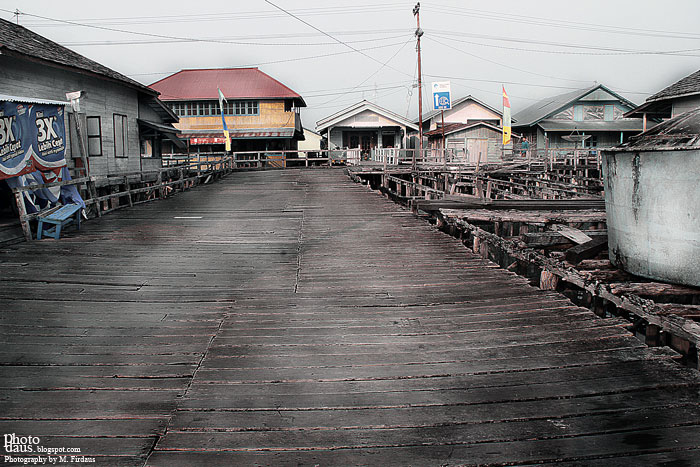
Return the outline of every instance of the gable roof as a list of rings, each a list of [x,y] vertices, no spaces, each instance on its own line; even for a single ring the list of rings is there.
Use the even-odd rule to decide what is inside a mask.
[[[146,86],[111,69],[85,57],[42,36],[24,27],[0,18],[0,53],[8,56],[45,63],[85,74],[95,75],[115,81],[151,95],[156,96],[156,92]]]
[[[161,99],[165,101],[184,100],[215,100],[219,98],[218,90],[219,88],[227,99],[293,99],[298,106],[305,108],[306,104],[301,96],[280,82],[256,68],[223,68],[221,69],[185,69],[160,80],[150,85],[152,89],[161,93]]]
[[[650,102],[673,98],[682,97],[691,95],[700,94],[700,70],[699,70],[667,87],[646,99],[646,102]]]
[[[575,102],[600,89],[610,94],[631,108],[637,107],[630,101],[601,84],[597,84],[589,88],[577,90],[544,99],[539,101],[514,115],[512,119],[518,123],[512,126],[532,126],[545,119],[557,113]]]
[[[407,119],[399,115],[366,100],[364,100],[355,104],[318,121],[316,127],[316,131],[320,132],[334,124],[358,114],[366,110],[370,110],[386,118],[394,121],[414,130],[418,130],[418,126]]]
[[[453,109],[458,106],[467,101],[470,100],[487,109],[503,117],[503,112],[496,109],[483,102],[476,98],[471,95],[467,95],[453,102],[451,106]],[[434,110],[427,113],[422,117],[424,122],[440,114],[442,112],[439,110]],[[419,119],[417,117],[414,121],[414,123],[419,123]]]
[[[502,132],[503,128],[486,122],[480,121],[481,122],[465,123],[445,123],[445,136],[464,130],[482,126],[488,128],[497,132]],[[438,125],[438,128],[427,132],[424,132],[424,136],[442,136],[442,127]]]

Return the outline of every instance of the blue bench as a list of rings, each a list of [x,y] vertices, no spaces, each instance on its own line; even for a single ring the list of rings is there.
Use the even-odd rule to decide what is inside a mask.
[[[82,207],[77,204],[68,204],[60,208],[45,215],[39,216],[38,221],[37,240],[41,240],[43,235],[56,239],[60,238],[61,228],[75,221],[78,231],[80,228],[80,217]],[[44,224],[48,224],[46,231]]]

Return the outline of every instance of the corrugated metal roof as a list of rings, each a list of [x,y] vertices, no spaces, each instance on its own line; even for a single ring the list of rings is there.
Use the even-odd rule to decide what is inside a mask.
[[[657,93],[647,98],[646,102],[656,101],[671,98],[697,94],[700,94],[700,69],[690,75],[665,88]]]
[[[456,107],[465,102],[470,100],[475,103],[501,116],[504,115],[502,111],[490,106],[487,104],[479,100],[471,95],[468,95],[463,97],[452,102],[451,105],[452,109],[456,108]],[[439,110],[434,110],[426,113],[423,117],[424,122],[438,115],[442,112]],[[418,124],[420,119],[416,118],[414,121],[414,123]]]
[[[155,94],[148,87],[79,54],[21,26],[0,18],[0,51],[22,55],[42,60],[107,77],[139,89],[150,94]]]
[[[294,99],[298,106],[305,107],[306,105],[302,97],[288,87],[256,68],[229,68],[227,69],[202,69],[182,70],[150,85],[152,89],[161,93],[160,99],[165,101],[188,100],[219,100],[218,88],[222,91],[226,99]]]
[[[546,98],[535,103],[525,109],[514,114],[512,118],[517,119],[517,126],[530,126],[552,114],[576,100],[594,89],[595,88],[589,88],[578,90]]]
[[[316,130],[320,132],[338,122],[351,117],[366,110],[370,110],[390,120],[393,120],[401,125],[414,130],[418,131],[418,126],[402,116],[395,113],[366,100],[363,100],[331,115],[322,119],[317,122]]]
[[[70,105],[70,103],[65,101],[61,101],[41,99],[31,97],[9,96],[11,95],[0,94],[0,101],[4,101],[22,103],[34,104],[57,105]]]
[[[656,151],[679,150],[695,150],[700,149],[700,108],[698,108],[680,115],[657,125],[651,129],[637,136],[630,138],[630,141],[626,143],[607,150],[612,152],[633,151]]]
[[[607,121],[601,120],[576,121],[570,120],[557,120],[547,119],[539,122],[538,125],[548,131],[571,131],[575,130],[586,131],[636,131],[641,132],[643,128],[643,122],[638,119],[633,119],[629,120],[625,119]]]
[[[551,116],[561,109],[567,107],[576,101],[581,99],[599,89],[601,89],[615,97],[628,106],[634,108],[636,105],[608,88],[602,84],[598,84],[589,88],[577,90],[544,99],[513,115],[514,122],[513,127],[531,126],[546,118]]]
[[[469,126],[465,123],[446,123],[444,127],[444,133],[447,135],[454,131],[458,131]],[[423,133],[424,136],[434,136],[436,135],[441,136],[443,132],[443,129],[441,125],[438,125],[436,129],[428,131]]]
[[[137,119],[138,124],[143,125],[152,129],[158,131],[165,133],[169,133],[176,134],[179,130],[171,125],[167,125],[142,119]]]
[[[482,126],[489,128],[497,132],[501,132],[503,131],[502,127],[499,127],[486,122],[474,122],[472,123],[449,123],[445,124],[445,135],[449,135],[463,130],[477,127]],[[424,133],[424,136],[442,136],[442,127],[438,125],[438,128]]]

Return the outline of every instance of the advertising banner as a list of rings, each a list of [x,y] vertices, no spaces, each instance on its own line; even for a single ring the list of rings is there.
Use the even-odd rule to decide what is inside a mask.
[[[65,136],[64,107],[59,105],[35,104],[20,103],[7,101],[0,101],[0,180],[23,175],[37,170],[44,171],[58,169],[66,165],[65,156],[66,143]]]

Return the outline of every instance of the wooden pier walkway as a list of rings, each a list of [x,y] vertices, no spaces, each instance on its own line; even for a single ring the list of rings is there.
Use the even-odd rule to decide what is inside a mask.
[[[41,446],[79,448],[80,454],[110,466],[318,465],[437,466],[472,464],[515,465],[545,463],[603,466],[700,465],[700,381],[697,371],[678,366],[664,349],[648,348],[630,335],[620,321],[601,319],[557,294],[530,287],[525,280],[471,254],[459,241],[440,232],[393,203],[349,180],[340,169],[238,172],[218,183],[202,186],[163,201],[124,210],[84,224],[81,232],[67,231],[62,239],[21,244],[0,250],[0,433],[39,437]]]

